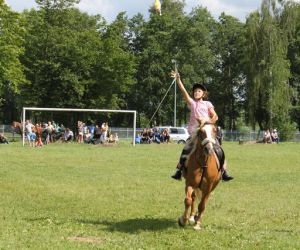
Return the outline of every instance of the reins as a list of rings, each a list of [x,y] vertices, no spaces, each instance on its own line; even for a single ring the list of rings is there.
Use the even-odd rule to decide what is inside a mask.
[[[217,144],[216,140],[212,138],[208,138],[202,139],[200,133],[198,135],[200,139],[201,143],[201,144],[204,148],[208,143],[212,143],[213,147],[213,154],[217,163],[217,169],[219,173],[221,168],[217,152],[216,153],[216,148],[218,144]],[[202,172],[200,182],[198,186],[201,190],[201,187],[203,180],[205,172],[205,169],[208,167],[204,167],[207,166],[207,156],[205,160],[205,166],[203,166],[202,167]],[[200,126],[199,132],[203,126],[208,125],[215,125],[211,122],[206,121],[201,127]]]

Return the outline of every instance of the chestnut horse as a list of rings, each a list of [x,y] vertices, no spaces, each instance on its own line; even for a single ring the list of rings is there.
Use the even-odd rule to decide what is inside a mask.
[[[195,132],[191,139],[194,147],[187,159],[186,163],[186,167],[183,175],[185,179],[185,192],[186,196],[184,200],[185,208],[183,215],[178,220],[178,224],[181,226],[185,226],[194,217],[195,224],[194,229],[198,230],[201,229],[201,223],[206,204],[211,193],[218,184],[221,178],[221,167],[217,156],[214,149],[216,145],[216,128],[213,124],[199,120],[199,126]],[[195,205],[196,195],[199,196],[201,195],[200,202],[198,206],[198,212],[195,217]]]
[[[22,137],[23,131],[23,127],[21,122],[13,121],[11,126],[12,130],[12,133],[20,134]]]

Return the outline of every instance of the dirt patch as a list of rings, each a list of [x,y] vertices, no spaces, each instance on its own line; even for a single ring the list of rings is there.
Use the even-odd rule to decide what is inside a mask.
[[[256,144],[259,142],[255,141],[247,141],[239,140],[239,145],[245,145],[252,144]]]
[[[104,147],[111,147],[118,146],[118,144],[116,143],[105,143],[101,144],[97,144],[97,146]]]
[[[70,241],[80,242],[87,243],[100,244],[104,242],[104,240],[103,239],[99,237],[83,236],[74,236],[70,237],[65,238]]]

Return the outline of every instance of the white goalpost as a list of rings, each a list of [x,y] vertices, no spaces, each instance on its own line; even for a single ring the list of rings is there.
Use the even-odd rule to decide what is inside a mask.
[[[136,125],[136,111],[134,110],[118,110],[98,109],[83,109],[63,108],[47,108],[27,107],[23,107],[23,120],[22,127],[23,125],[22,131],[23,129],[22,137],[23,147],[25,144],[25,127],[26,115],[26,111],[44,111],[71,112],[95,112],[114,113],[132,113],[133,115],[133,134],[132,145],[135,146]]]

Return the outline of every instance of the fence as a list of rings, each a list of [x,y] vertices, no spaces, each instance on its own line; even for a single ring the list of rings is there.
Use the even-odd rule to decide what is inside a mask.
[[[18,141],[22,139],[20,134],[17,134],[13,132],[11,125],[1,125],[0,123],[0,133],[4,135],[9,141]]]
[[[263,137],[264,131],[254,131],[244,132],[228,130],[224,130],[223,133],[223,140],[226,141],[262,141],[263,139]]]
[[[244,132],[228,130],[223,130],[223,140],[226,141],[261,141],[263,138],[264,131],[256,131]],[[129,128],[111,127],[110,132],[114,134],[117,133],[120,140],[121,139],[132,139],[133,137],[133,128]],[[4,134],[8,139],[10,141],[17,141],[21,139],[21,135],[13,133],[12,129],[10,125],[0,125],[0,133]],[[300,142],[300,132],[296,130],[291,136],[292,139],[288,141],[295,142]],[[138,134],[144,129],[138,128],[137,127],[136,132]],[[279,135],[280,137],[280,132]]]

